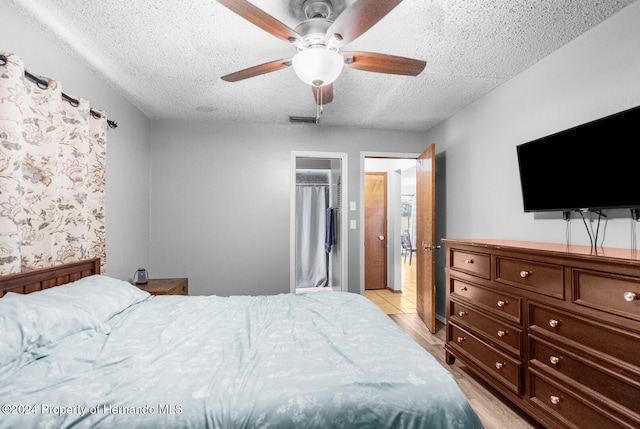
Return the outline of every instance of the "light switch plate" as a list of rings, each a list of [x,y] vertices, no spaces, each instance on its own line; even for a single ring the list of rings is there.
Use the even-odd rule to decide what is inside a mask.
[[[356,229],[356,220],[350,220],[350,229]]]
[[[350,201],[350,209],[351,211],[355,211],[356,209],[356,202],[354,201]]]

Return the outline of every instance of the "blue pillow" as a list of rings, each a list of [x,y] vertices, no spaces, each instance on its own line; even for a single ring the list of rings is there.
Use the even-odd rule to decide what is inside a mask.
[[[0,367],[5,367],[14,362],[25,359],[24,353],[28,355],[27,361],[45,356],[49,347],[64,338],[82,332],[110,333],[109,319],[132,305],[147,299],[150,294],[124,281],[100,275],[93,275],[71,283],[28,294],[7,293],[0,301]]]
[[[0,366],[5,366],[20,358],[23,353],[31,354],[29,360],[41,357],[47,354],[46,348],[64,338],[82,331],[93,331],[107,334],[111,331],[109,326],[89,313],[64,302],[53,302],[39,292],[26,295],[13,293],[7,293],[0,301]]]
[[[57,302],[64,302],[92,314],[100,320],[106,322],[115,315],[123,311],[132,305],[147,299],[150,294],[125,281],[102,275],[93,275],[81,279],[75,282],[44,290],[37,293]]]

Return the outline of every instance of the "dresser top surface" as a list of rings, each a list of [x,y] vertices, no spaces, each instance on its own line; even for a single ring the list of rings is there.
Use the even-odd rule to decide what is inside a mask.
[[[553,253],[568,257],[578,257],[590,259],[610,259],[635,264],[640,264],[640,253],[636,250],[628,248],[594,247],[579,245],[569,245],[561,243],[548,243],[528,241],[493,239],[442,239],[443,243],[449,247],[457,245],[461,245],[472,246],[480,248],[488,248],[510,250],[514,251],[519,250],[531,252]]]

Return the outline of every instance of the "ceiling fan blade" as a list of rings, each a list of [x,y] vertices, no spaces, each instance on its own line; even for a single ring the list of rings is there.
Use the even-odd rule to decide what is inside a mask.
[[[426,65],[425,61],[413,59],[397,56],[384,54],[367,52],[341,52],[345,59],[345,67],[357,69],[366,71],[382,73],[412,76],[416,76],[423,71]]]
[[[246,0],[218,0],[218,2],[250,22],[271,34],[285,41],[290,42],[294,40],[303,40],[299,34],[289,27]]]
[[[357,0],[337,17],[326,33],[327,40],[335,34],[341,35],[342,44],[346,44],[354,40],[373,26],[403,0]]]
[[[329,103],[333,101],[333,84],[328,84],[317,88],[319,87],[312,87],[313,94],[316,101],[316,104],[320,105],[324,105]]]
[[[234,82],[253,77],[283,69],[291,65],[291,59],[282,59],[273,61],[252,67],[229,74],[221,77],[221,79],[230,82]]]

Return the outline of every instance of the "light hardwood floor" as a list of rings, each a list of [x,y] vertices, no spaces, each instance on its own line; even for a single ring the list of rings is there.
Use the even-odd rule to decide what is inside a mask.
[[[461,389],[467,397],[471,405],[478,415],[486,429],[545,429],[542,425],[524,413],[494,389],[474,374],[463,364],[457,361],[452,365],[446,365],[444,347],[446,339],[445,325],[437,321],[436,334],[431,334],[417,314],[415,308],[415,264],[409,265],[408,260],[403,266],[403,293],[397,293],[387,290],[365,291],[365,296],[375,303],[384,311],[408,334],[428,352],[436,358],[440,364],[454,375]]]
[[[416,276],[415,257],[411,265],[408,257],[402,264],[402,292],[395,292],[389,289],[365,290],[365,296],[376,304],[388,314],[411,314],[416,313]]]

